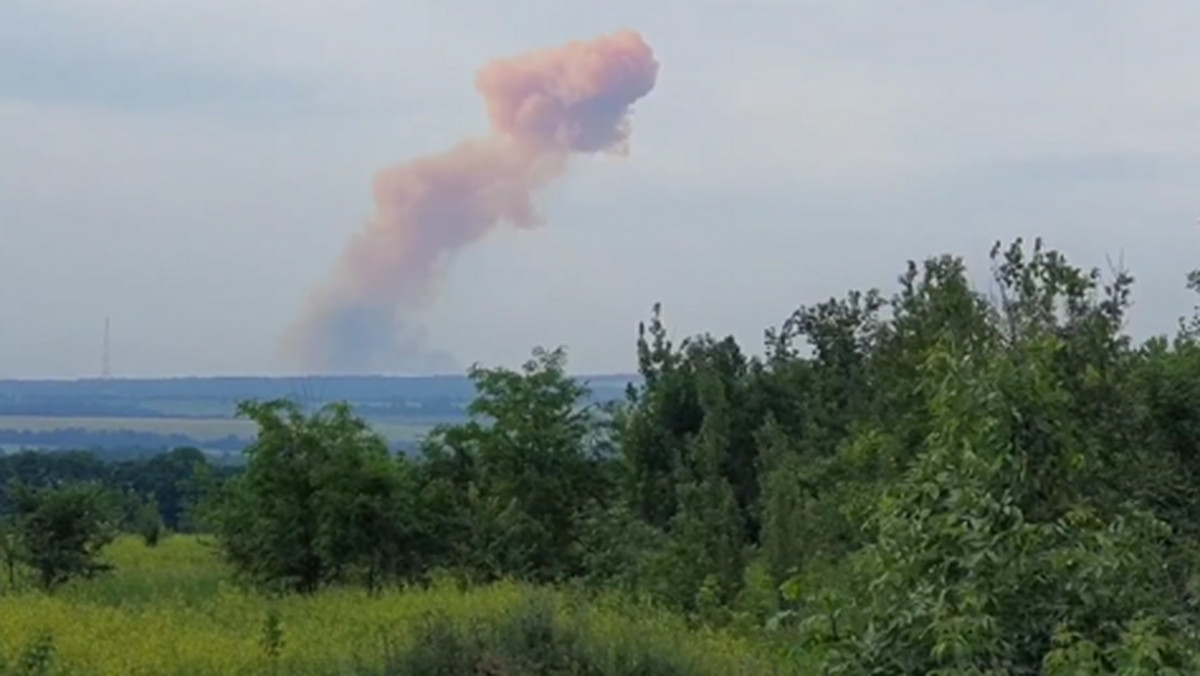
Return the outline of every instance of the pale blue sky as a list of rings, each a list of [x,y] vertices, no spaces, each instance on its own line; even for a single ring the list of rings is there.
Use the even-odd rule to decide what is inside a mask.
[[[457,257],[426,320],[429,341],[465,362],[517,364],[534,344],[568,344],[575,370],[631,370],[636,323],[660,300],[676,333],[733,333],[755,352],[763,330],[800,304],[876,284],[890,290],[906,259],[952,251],[980,266],[993,240],[1039,235],[1088,266],[1120,254],[1138,278],[1135,330],[1166,332],[1193,305],[1182,279],[1200,260],[1200,4],[1189,0],[891,0],[748,0],[492,1],[297,0],[0,0],[0,377],[87,376],[99,372],[103,317],[113,317],[113,370],[119,375],[282,373],[275,343],[312,285],[326,276],[345,238],[369,215],[372,172],[485,130],[485,114],[473,87],[474,70],[491,58],[629,27],[641,31],[661,62],[659,85],[636,109],[630,157],[581,160],[542,200],[548,225],[535,231],[502,231]]]

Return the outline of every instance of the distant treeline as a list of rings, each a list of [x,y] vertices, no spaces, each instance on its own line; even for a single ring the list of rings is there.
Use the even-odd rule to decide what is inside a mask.
[[[317,406],[336,401],[350,402],[361,415],[414,418],[430,421],[457,421],[465,416],[464,408],[475,396],[474,384],[464,376],[400,377],[356,377],[123,379],[52,380],[0,380],[0,415],[88,416],[97,417],[222,417],[231,415],[240,400],[292,399],[305,406]],[[578,377],[589,384],[594,400],[605,401],[620,398],[627,384],[637,378],[625,375]]]
[[[473,385],[464,375],[410,378],[384,377],[299,377],[279,378],[257,377],[198,377],[155,379],[10,380],[0,381],[0,397],[86,397],[92,399],[213,399],[233,402],[240,399],[303,398],[307,396],[332,399],[367,400],[448,397],[469,400],[474,394]]]
[[[90,452],[106,460],[150,457],[165,453],[174,448],[187,447],[201,448],[213,452],[227,454],[239,462],[242,450],[253,442],[252,438],[229,435],[220,438],[199,440],[187,435],[158,433],[128,430],[91,430],[76,428],[65,428],[39,431],[0,429],[0,447],[6,446],[24,450],[43,450],[60,452],[79,450]],[[389,441],[390,450],[397,453],[412,454],[418,451],[420,444],[416,440]]]
[[[159,453],[171,448],[184,447],[199,447],[215,451],[235,453],[241,451],[252,439],[229,435],[218,438],[200,440],[178,433],[167,434],[123,429],[119,430],[99,430],[72,427],[49,430],[28,430],[0,429],[0,445],[35,448],[108,449],[136,449],[144,454]]]
[[[73,483],[99,484],[126,498],[126,507],[131,511],[145,499],[153,502],[167,527],[180,532],[195,530],[199,516],[198,510],[204,499],[228,478],[241,471],[240,466],[215,463],[198,449],[185,447],[147,457],[123,458],[118,454],[87,451],[71,451],[44,453],[28,451],[0,457],[0,515],[9,511],[9,491],[14,480],[31,487],[43,487]]]
[[[198,377],[150,379],[11,380],[0,380],[0,397],[73,396],[99,399],[108,397],[123,399],[158,398],[241,400],[249,399],[300,398],[307,394],[328,400],[361,400],[382,401],[400,399],[424,399],[447,398],[469,401],[476,395],[475,386],[465,374],[421,377],[361,376],[265,377]],[[613,374],[592,376],[576,376],[575,379],[587,382],[594,395],[605,396],[605,391],[623,391],[626,384],[640,379],[637,375]]]
[[[209,419],[230,417],[236,406],[236,401],[223,399],[212,401],[146,400],[142,403],[118,400],[97,400],[71,395],[0,399],[0,416],[178,419]],[[418,400],[370,401],[358,403],[356,407],[368,416],[413,419],[425,422],[456,422],[464,419],[466,401],[448,397]],[[325,401],[299,396],[286,397],[309,406]]]
[[[38,397],[27,399],[10,399],[0,400],[0,416],[92,417],[110,417],[143,418],[168,417],[165,412],[135,404],[70,398]]]

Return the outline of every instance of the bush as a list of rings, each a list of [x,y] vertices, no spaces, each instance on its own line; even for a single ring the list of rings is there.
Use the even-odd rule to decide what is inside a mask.
[[[669,676],[704,673],[709,671],[679,653],[676,647],[627,635],[613,635],[590,627],[586,616],[577,611],[560,610],[546,597],[534,597],[516,606],[498,618],[476,618],[465,623],[456,622],[444,613],[429,614],[414,634],[414,641],[388,658],[387,674],[446,676],[484,674],[572,675],[621,676]]]
[[[265,403],[249,402],[239,405],[239,414],[252,419],[259,427],[255,442],[246,449],[247,469],[230,481],[212,514],[218,543],[224,557],[243,578],[267,588],[313,593],[321,586],[360,578],[373,588],[386,578],[400,577],[412,568],[409,537],[412,518],[404,459],[391,457],[385,439],[372,431],[343,404],[330,405],[311,415],[305,415],[294,402],[280,400]]]
[[[145,499],[139,507],[135,519],[135,528],[147,547],[154,547],[158,545],[164,535],[165,525],[157,504],[153,500]]]
[[[47,676],[51,674],[54,666],[55,648],[54,639],[51,633],[44,631],[35,636],[33,640],[25,647],[18,664],[16,673],[31,676]]]
[[[19,560],[37,572],[40,585],[46,590],[52,589],[75,577],[90,577],[111,568],[100,560],[100,551],[113,540],[116,530],[115,509],[111,494],[100,487],[84,484],[76,484],[50,488],[32,489],[16,483],[12,489],[16,520],[16,542]]]

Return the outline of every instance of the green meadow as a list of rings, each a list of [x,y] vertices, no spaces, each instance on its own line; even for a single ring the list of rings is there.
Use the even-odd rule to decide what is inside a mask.
[[[116,570],[99,578],[76,580],[49,595],[19,582],[15,591],[5,580],[0,598],[0,650],[9,669],[19,673],[100,675],[241,674],[378,674],[439,673],[456,659],[474,659],[515,670],[472,673],[789,674],[775,649],[719,630],[692,630],[678,617],[665,611],[612,598],[581,597],[571,591],[506,582],[464,589],[448,581],[372,594],[354,588],[330,588],[310,596],[274,597],[238,587],[204,539],[176,534],[152,549],[135,537],[120,537],[104,554]]]

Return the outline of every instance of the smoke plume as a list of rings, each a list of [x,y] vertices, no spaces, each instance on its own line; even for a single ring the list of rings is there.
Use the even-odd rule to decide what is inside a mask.
[[[312,291],[302,315],[285,336],[284,348],[298,365],[310,371],[332,373],[388,371],[413,373],[457,370],[451,356],[427,349],[412,314],[433,298],[441,271],[453,254],[505,223],[524,229],[541,224],[533,193],[563,173],[571,155],[603,152],[624,155],[627,151],[630,106],[653,89],[659,67],[651,49],[637,32],[624,30],[598,38],[493,61],[477,71],[475,86],[485,101],[492,131],[486,136],[464,141],[450,150],[383,170],[375,176],[373,190],[376,213],[347,244],[330,279]]]

